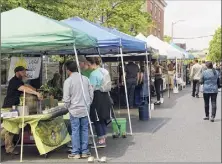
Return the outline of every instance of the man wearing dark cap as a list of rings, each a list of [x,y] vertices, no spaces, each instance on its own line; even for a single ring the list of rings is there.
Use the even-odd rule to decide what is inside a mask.
[[[14,77],[10,79],[7,91],[7,94],[4,101],[2,108],[12,108],[12,106],[16,106],[20,104],[20,98],[21,94],[25,91],[27,93],[35,95],[40,99],[42,98],[41,94],[33,89],[33,88],[26,86],[25,85],[22,80],[26,77],[26,70],[23,66],[19,66],[14,69],[15,75]],[[16,154],[20,154],[14,150],[13,137],[15,135],[9,132],[4,129],[4,135],[2,131],[0,136],[4,136],[5,141],[5,145],[6,153],[13,154],[18,155]]]

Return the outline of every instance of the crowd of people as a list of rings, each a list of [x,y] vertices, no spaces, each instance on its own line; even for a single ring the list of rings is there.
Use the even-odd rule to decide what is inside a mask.
[[[109,93],[111,89],[111,79],[109,73],[106,69],[100,67],[101,63],[101,59],[98,57],[89,57],[79,56],[79,63],[81,74],[80,74],[76,61],[69,61],[65,64],[68,76],[64,83],[63,90],[63,99],[64,105],[68,110],[70,115],[72,147],[71,153],[67,157],[73,159],[86,158],[90,156],[89,146],[89,125],[92,121],[93,123],[98,140],[96,144],[97,148],[106,148],[106,142],[107,124],[111,117],[111,110],[113,103]],[[173,88],[173,82],[175,71],[175,63],[170,62],[167,69],[162,66],[154,59],[150,65],[144,62],[144,65],[139,67],[139,65],[130,60],[125,67],[126,79],[126,84],[128,95],[129,107],[134,108],[134,95],[136,86],[141,85],[141,97],[149,102],[149,94],[151,88],[148,85],[148,73],[150,67],[151,69],[151,76],[154,80],[153,84],[156,92],[157,100],[154,104],[156,105],[160,105],[161,92],[163,83],[163,79],[162,77],[163,71],[167,71],[170,76],[172,76],[171,83]],[[215,69],[212,62],[203,62],[200,64],[196,59],[190,70],[190,79],[192,83],[192,96],[199,98],[199,91],[200,85],[203,85],[203,93],[205,108],[205,116],[204,120],[209,120],[214,121],[216,114],[216,102],[218,91],[221,85],[219,80],[221,71],[217,66]],[[35,95],[41,100],[42,96],[36,89],[28,85],[25,85],[23,81],[26,76],[26,69],[20,66],[15,68],[15,76],[10,80],[5,100],[3,104],[3,108],[11,108],[20,104],[20,97],[23,91]],[[6,152],[12,154],[19,154],[14,150],[13,139],[13,134],[2,129],[1,134],[5,140],[5,144]],[[59,74],[55,74],[54,78],[47,84],[53,87],[58,85]],[[209,102],[211,98],[212,109],[211,118],[209,115]],[[119,82],[123,79],[121,71]],[[91,122],[88,121],[90,117]]]

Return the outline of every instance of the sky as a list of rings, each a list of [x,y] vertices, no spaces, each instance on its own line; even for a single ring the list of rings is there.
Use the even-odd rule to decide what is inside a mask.
[[[213,35],[216,29],[221,26],[221,0],[166,0],[167,6],[165,9],[164,32],[165,35],[171,36],[172,22],[175,22],[179,20],[184,20],[174,25],[173,36],[176,38],[186,38],[204,36]],[[207,38],[191,39],[193,40],[187,39],[180,40],[178,39],[174,39],[174,43],[186,43],[187,50],[194,49],[201,50],[209,47],[209,42],[213,37],[205,37]]]

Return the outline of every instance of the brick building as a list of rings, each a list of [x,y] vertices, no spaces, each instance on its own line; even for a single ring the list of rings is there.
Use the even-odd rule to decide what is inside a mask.
[[[147,0],[146,3],[146,11],[150,13],[152,16],[152,17],[155,25],[156,26],[150,29],[148,29],[148,33],[153,35],[161,39],[162,40],[163,40],[164,34],[164,10],[167,5],[167,3],[163,0]]]

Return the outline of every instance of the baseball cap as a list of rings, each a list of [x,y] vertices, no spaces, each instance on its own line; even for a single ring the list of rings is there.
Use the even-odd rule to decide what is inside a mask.
[[[28,69],[26,69],[26,68],[22,66],[19,66],[14,69],[14,73],[21,71],[28,71]]]
[[[80,62],[87,62],[86,58],[82,55],[78,56],[79,63]]]

